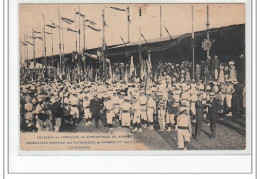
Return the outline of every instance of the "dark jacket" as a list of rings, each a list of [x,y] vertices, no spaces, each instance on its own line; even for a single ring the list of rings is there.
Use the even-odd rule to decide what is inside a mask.
[[[218,102],[216,98],[213,98],[212,102],[209,101],[208,103],[212,105],[208,107],[208,116],[210,121],[216,121],[218,117],[218,113],[217,112],[219,108],[220,104]]]
[[[101,114],[100,113],[101,108],[102,110],[102,105],[100,99],[94,100],[96,99],[92,99],[90,102],[90,112],[91,112],[93,116]]]
[[[196,119],[198,119],[202,120],[203,118],[203,112],[207,106],[205,105],[207,104],[202,104],[202,102],[198,100],[197,100],[195,104],[196,112]]]
[[[54,118],[61,118],[62,116],[62,110],[60,101],[57,101],[53,103],[52,106],[51,111]]]

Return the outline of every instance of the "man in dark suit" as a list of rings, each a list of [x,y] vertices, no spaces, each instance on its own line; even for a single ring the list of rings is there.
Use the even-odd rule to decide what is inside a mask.
[[[198,99],[195,104],[196,112],[196,120],[195,135],[196,140],[200,140],[199,139],[201,132],[202,128],[203,112],[207,106],[206,104],[202,104],[203,94],[201,93],[198,94]]]
[[[215,94],[216,93],[212,92],[210,94],[210,100],[208,102],[208,116],[210,123],[210,127],[212,135],[212,138],[215,138],[216,134],[216,123],[218,118],[218,114],[217,112],[220,106],[220,105],[216,98],[215,99]]]
[[[95,127],[98,128],[98,123],[100,119],[103,122],[102,120],[103,118],[101,113],[102,107],[103,106],[101,101],[99,98],[98,100],[97,93],[95,93],[93,94],[93,98],[90,102],[90,111],[93,118],[95,122]]]

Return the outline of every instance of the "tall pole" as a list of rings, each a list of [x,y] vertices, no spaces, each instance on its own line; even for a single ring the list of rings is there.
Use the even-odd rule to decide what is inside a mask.
[[[76,50],[75,51],[77,52],[77,33],[75,33],[75,48]],[[76,9],[74,9],[75,13],[74,12],[75,16],[75,31],[76,29]]]
[[[192,70],[192,79],[195,79],[195,51],[194,47],[195,48],[194,33],[194,17],[193,4],[192,7],[192,37],[191,41],[192,49],[192,67],[193,65]]]
[[[60,11],[58,7],[58,13],[59,27],[59,51],[60,61],[60,65],[59,63],[60,67],[60,73],[62,69],[61,66],[61,36],[60,29],[61,31],[60,24]]]
[[[139,63],[142,64],[141,61],[142,61],[141,52],[141,15],[142,11],[141,13],[141,8],[139,8]]]
[[[64,36],[63,25],[63,21],[61,22],[61,26],[62,30],[61,28],[62,36],[62,52],[64,56]]]
[[[208,29],[209,30],[210,23],[209,22],[209,7],[207,4],[207,24],[206,22],[207,30],[207,39],[209,39],[210,38],[209,33]],[[207,57],[211,56],[210,55],[209,49],[207,52]]]
[[[52,58],[53,56],[53,31],[51,27],[51,36],[52,48]]]
[[[103,27],[103,51],[102,49],[103,53],[103,76],[105,80],[106,77],[106,68],[105,59],[106,61],[105,48],[106,48],[105,45],[105,11],[104,7],[102,13]]]
[[[19,45],[20,58],[19,63],[20,61],[19,65],[20,69],[20,76],[23,71],[22,58],[22,47],[21,42],[22,42],[20,38],[20,47]],[[22,73],[22,75],[23,75],[23,74]]]
[[[33,45],[33,52],[34,66],[34,73],[37,73],[36,72],[36,67],[35,69],[36,65],[35,52],[35,38],[34,29],[32,29]],[[37,74],[33,74],[35,75]],[[37,76],[35,76],[35,77],[36,77]]]
[[[86,49],[85,38],[86,38],[85,35],[85,16],[83,16],[83,36],[84,42],[83,40],[83,45],[84,51]]]
[[[161,5],[160,7],[160,39],[162,36],[162,23],[161,22],[162,18],[162,14]]]
[[[130,35],[129,31],[130,19],[130,14],[129,5],[127,8],[127,20],[128,24],[127,22],[128,36],[128,44],[130,41]]]
[[[79,54],[81,52],[80,41],[80,6],[79,8],[79,19],[78,17],[79,23]]]
[[[47,57],[46,43],[45,28],[45,24],[44,13],[43,15],[43,30],[44,34],[43,32],[44,47],[44,55],[45,63],[45,67],[47,67],[47,60],[46,55]],[[48,62],[48,77],[50,74],[50,65]]]
[[[24,44],[24,62],[26,66],[26,71],[27,73],[27,66],[26,53],[26,46],[29,46]],[[25,37],[25,33],[24,36],[24,43],[26,41]],[[26,75],[27,75],[28,74],[26,74]]]

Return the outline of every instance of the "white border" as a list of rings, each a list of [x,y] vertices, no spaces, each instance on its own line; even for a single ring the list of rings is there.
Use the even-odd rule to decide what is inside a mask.
[[[39,157],[33,156],[34,157],[18,156],[19,146],[19,126],[17,125],[17,121],[19,112],[15,106],[19,106],[19,93],[17,92],[19,88],[19,77],[16,72],[19,72],[18,55],[18,16],[17,1],[10,1],[9,4],[9,77],[9,137],[10,142],[9,149],[10,172],[18,173],[29,172],[68,172],[67,164],[76,163],[75,168],[70,168],[69,172],[124,172],[178,172],[191,173],[206,172],[228,172],[237,173],[250,172],[251,170],[251,147],[243,151],[156,151],[147,151],[137,152],[133,151],[129,152],[125,151],[119,152],[77,152],[73,151],[45,152],[37,152],[37,155],[61,155],[136,155],[179,155],[177,156],[165,156],[161,157],[155,156],[149,156],[145,157],[137,156],[123,156],[119,157],[107,156],[81,156],[80,159],[76,156]],[[209,1],[212,3],[237,3],[246,2],[246,30],[247,28],[246,35],[246,55],[247,59],[251,59],[251,46],[250,37],[251,31],[251,23],[250,16],[251,2],[247,0],[248,1]],[[251,109],[251,105],[250,101],[251,97],[249,91],[251,91],[251,81],[247,81],[247,109]],[[250,135],[251,120],[247,120],[247,132],[246,136],[247,140],[247,146],[251,146]],[[247,61],[247,76],[250,76],[251,68],[251,61]],[[35,3],[35,1],[23,0],[18,2],[22,3]],[[186,2],[190,3],[199,1],[183,1],[177,0],[173,2],[175,3]],[[61,1],[49,1],[37,1],[37,3],[42,2],[56,3]],[[251,112],[247,110],[247,118],[252,119]],[[218,162],[213,165],[207,165],[213,161],[218,160],[222,165]],[[146,0],[142,2],[162,3],[160,1],[148,1]],[[91,0],[87,2],[103,3],[105,1],[95,1]],[[201,156],[179,156],[184,154],[187,155],[196,154]],[[85,3],[87,1],[77,0],[76,3]],[[35,155],[35,152],[27,152],[28,155]],[[64,0],[62,3],[68,3],[73,1]],[[111,161],[117,161],[112,164],[116,163],[119,165],[111,165]],[[198,165],[198,161],[203,161],[202,165]],[[187,167],[183,169],[183,164],[186,163]],[[165,3],[173,3],[170,1],[162,1]],[[218,156],[205,156],[214,154]],[[128,162],[126,166],[121,164]],[[199,3],[207,2],[203,0]],[[158,164],[162,167],[158,169]],[[131,1],[131,3],[138,2],[136,1]],[[130,165],[132,168],[126,167]],[[157,167],[152,167],[151,165],[157,166]],[[119,2],[114,0],[112,2]],[[123,2],[127,1],[119,1]]]

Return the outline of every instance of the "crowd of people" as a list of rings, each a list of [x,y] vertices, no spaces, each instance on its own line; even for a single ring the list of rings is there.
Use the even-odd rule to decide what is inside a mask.
[[[21,131],[25,132],[32,131],[36,132],[47,131],[66,131],[67,128],[72,128],[84,120],[84,125],[92,127],[99,128],[101,123],[111,131],[118,127],[116,124],[129,129],[129,134],[132,135],[137,132],[142,132],[147,129],[153,131],[165,131],[170,132],[174,130],[177,132],[178,148],[182,149],[186,149],[185,143],[189,143],[193,135],[196,140],[201,140],[202,123],[204,122],[209,126],[212,133],[212,138],[216,138],[216,128],[217,120],[232,120],[233,117],[244,115],[245,111],[245,98],[246,94],[244,81],[235,67],[237,63],[231,60],[226,66],[220,63],[216,55],[213,60],[209,59],[206,61],[205,70],[201,70],[201,64],[196,65],[195,76],[192,80],[190,64],[185,62],[173,66],[178,69],[169,74],[169,71],[163,71],[153,80],[149,80],[145,82],[137,78],[131,82],[127,82],[122,80],[117,82],[89,81],[74,83],[67,80],[62,81],[60,80],[47,83],[43,81],[33,82],[22,82],[20,88],[21,93],[20,98],[20,105]],[[195,132],[192,131],[192,125],[195,125]],[[245,58],[241,56],[238,58]]]

